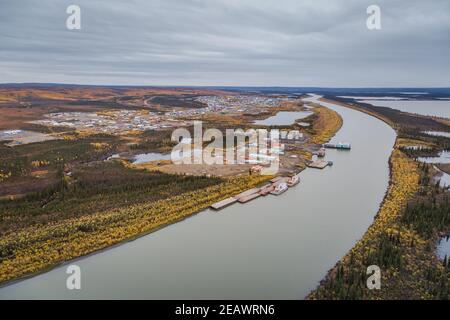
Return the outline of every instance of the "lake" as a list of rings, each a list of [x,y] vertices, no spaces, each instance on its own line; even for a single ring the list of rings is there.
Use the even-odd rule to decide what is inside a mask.
[[[440,259],[444,261],[445,257],[450,258],[450,238],[448,237],[442,237],[439,242],[437,248],[437,254]]]
[[[286,111],[280,111],[275,115],[263,120],[258,120],[254,121],[254,124],[268,126],[286,126],[294,124],[296,120],[301,119],[303,119],[313,114],[313,112],[309,111],[300,111],[296,112]]]
[[[379,100],[372,99],[368,100],[362,100],[358,102],[370,104],[377,106],[387,107],[405,112],[413,113],[422,115],[431,116],[435,116],[439,117],[450,118],[450,101],[440,100],[397,100],[393,101],[387,100]]]
[[[169,154],[156,153],[152,152],[154,153],[147,153],[135,155],[132,162],[134,164],[140,164],[153,161],[167,160],[171,160],[171,156],[170,152]]]

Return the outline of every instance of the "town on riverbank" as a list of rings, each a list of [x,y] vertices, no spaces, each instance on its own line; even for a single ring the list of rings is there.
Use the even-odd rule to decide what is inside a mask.
[[[223,203],[237,202],[246,203],[260,196],[279,195],[300,182],[298,174],[308,166],[318,165],[325,152],[323,146],[342,125],[342,119],[335,111],[319,106],[305,105],[299,96],[288,94],[256,94],[207,90],[187,90],[125,89],[121,92],[107,88],[91,88],[75,89],[66,88],[58,94],[60,88],[35,89],[18,87],[3,89],[2,94],[13,98],[24,90],[30,93],[26,98],[5,100],[8,111],[0,124],[1,128],[0,203],[2,214],[0,281],[4,282],[45,270],[65,261],[94,252],[156,230],[190,216],[210,206],[220,208]],[[268,150],[279,163],[279,169],[274,177],[260,174],[273,160],[264,153],[245,154],[245,163],[216,165],[192,164],[174,164],[166,155],[177,144],[170,139],[173,130],[180,128],[192,130],[192,123],[201,120],[206,128],[215,128],[224,132],[228,128],[280,130],[281,135],[276,145],[270,145]],[[23,113],[24,108],[29,112],[18,121],[11,115]],[[55,99],[48,100],[49,92],[55,93]],[[71,246],[65,246],[70,237]],[[251,149],[248,140],[245,147]]]

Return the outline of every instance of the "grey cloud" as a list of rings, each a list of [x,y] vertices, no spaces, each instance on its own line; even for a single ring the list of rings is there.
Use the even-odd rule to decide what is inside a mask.
[[[450,28],[450,2],[446,0],[423,1],[419,0],[377,0],[382,10],[382,31],[370,31],[365,27],[366,9],[374,1],[358,0],[159,0],[134,0],[130,1],[110,0],[42,0],[38,2],[29,0],[1,0],[0,8],[0,82],[53,82],[107,84],[164,85],[250,85],[303,86],[450,86],[449,69],[450,41],[448,41]],[[82,31],[70,31],[65,28],[66,6],[77,3],[82,8]]]

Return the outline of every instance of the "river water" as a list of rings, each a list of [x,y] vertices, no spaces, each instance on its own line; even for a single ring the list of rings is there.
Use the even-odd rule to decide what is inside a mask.
[[[83,299],[97,298],[174,299],[302,299],[314,288],[332,266],[347,252],[364,233],[372,222],[388,185],[389,174],[388,161],[395,139],[395,133],[389,126],[377,119],[357,111],[326,103],[321,103],[341,113],[345,123],[331,142],[347,141],[352,143],[352,151],[327,150],[326,159],[334,161],[334,165],[323,170],[307,169],[301,173],[301,183],[278,197],[272,196],[262,197],[244,205],[235,204],[219,212],[206,210],[190,218],[133,241],[69,263],[45,273],[0,289],[0,298]],[[81,269],[81,290],[66,290],[66,269],[69,264],[77,264]],[[317,102],[318,96],[307,99]]]

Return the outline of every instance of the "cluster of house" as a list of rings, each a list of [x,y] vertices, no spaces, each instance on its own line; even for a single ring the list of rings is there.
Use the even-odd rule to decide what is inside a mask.
[[[53,113],[45,115],[45,119],[32,121],[32,123],[48,126],[59,127],[71,127],[80,130],[88,130],[96,132],[100,132],[114,134],[118,134],[133,130],[142,131],[156,129],[161,129],[182,126],[188,124],[166,116],[162,116],[148,111],[136,110],[113,110],[115,111],[91,112],[69,112]]]
[[[205,104],[208,106],[208,111],[227,113],[236,112],[243,112],[247,113],[258,114],[264,111],[263,109],[273,107],[279,106],[281,102],[291,100],[293,99],[288,98],[276,97],[272,97],[253,95],[221,95],[217,96],[203,96],[196,99],[196,100]]]
[[[140,131],[153,130],[190,125],[190,121],[184,119],[209,113],[240,113],[244,112],[257,114],[263,112],[264,108],[268,108],[278,106],[283,101],[291,100],[290,98],[278,97],[271,97],[252,95],[221,95],[217,96],[204,96],[196,98],[196,100],[203,103],[207,106],[203,108],[178,108],[163,114],[153,112],[146,110],[115,110],[96,112],[64,112],[52,113],[45,115],[44,119],[33,121],[31,123],[54,127],[70,127],[79,130],[86,130],[114,134],[119,134],[134,130]],[[300,135],[300,133],[291,132],[282,139],[295,139],[294,135]]]

